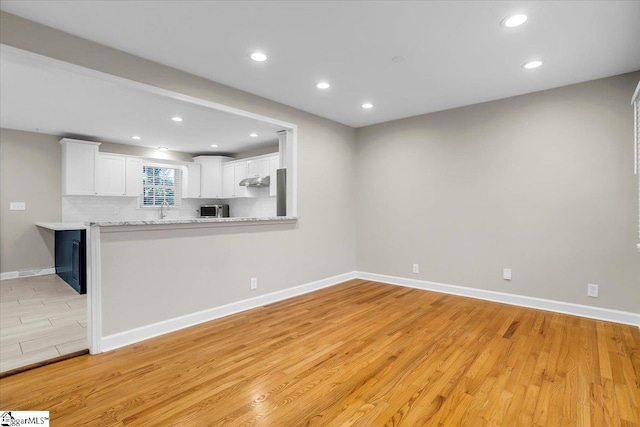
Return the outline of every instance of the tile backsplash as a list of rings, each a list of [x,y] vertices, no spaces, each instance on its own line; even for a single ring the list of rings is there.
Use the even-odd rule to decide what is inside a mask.
[[[135,220],[147,220],[158,219],[160,214],[160,208],[139,208],[139,198],[132,197],[80,196],[64,196],[62,200],[62,221],[112,221]],[[270,217],[276,215],[276,197],[268,197],[268,192],[266,197],[247,198],[222,200],[206,199],[182,199],[181,206],[169,208],[166,219],[187,218],[197,218],[200,205],[211,204],[230,204],[230,217]]]

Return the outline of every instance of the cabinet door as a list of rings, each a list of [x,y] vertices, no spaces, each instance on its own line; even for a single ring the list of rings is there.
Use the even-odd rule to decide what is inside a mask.
[[[263,177],[269,175],[269,158],[265,157],[266,158],[259,158],[255,160],[247,160],[247,177]]]
[[[185,197],[188,198],[201,198],[201,164],[188,164],[187,167],[187,189]]]
[[[211,159],[201,160],[201,198],[218,198],[222,197],[222,162],[220,158],[213,158]]]
[[[235,164],[234,190],[235,197],[247,197],[247,187],[239,185],[239,182],[247,177],[248,172],[247,167],[247,161],[239,162]]]
[[[125,190],[126,196],[138,197],[142,195],[143,191],[143,164],[142,159],[136,158],[132,158],[126,157],[126,173]]]
[[[270,196],[277,196],[277,175],[276,171],[280,168],[279,163],[279,155],[269,157],[269,164],[270,186]]]
[[[89,143],[73,142],[62,140],[63,150],[63,157],[62,161],[63,167],[63,195],[96,195],[95,181],[96,167],[96,159],[98,151],[98,143]]]
[[[247,177],[258,177],[259,175],[258,165],[258,161],[256,160],[250,160],[246,162],[247,166]]]
[[[270,163],[269,158],[265,157],[265,158],[260,159],[257,161],[258,165],[257,170],[258,168],[258,176],[262,177],[269,176],[270,172]]]
[[[234,198],[235,180],[235,168],[234,164],[225,164],[223,167],[223,185],[222,198]]]
[[[125,179],[126,173],[124,156],[99,154],[96,159],[96,191],[98,195],[109,196],[125,196]]]

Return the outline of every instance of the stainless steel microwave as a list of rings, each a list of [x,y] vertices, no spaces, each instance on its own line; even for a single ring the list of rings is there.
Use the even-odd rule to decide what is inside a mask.
[[[199,216],[202,218],[218,218],[229,217],[229,204],[220,204],[218,205],[201,205],[200,207]]]

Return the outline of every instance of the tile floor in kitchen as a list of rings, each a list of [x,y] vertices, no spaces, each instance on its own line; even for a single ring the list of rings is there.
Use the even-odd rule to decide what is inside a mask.
[[[80,295],[72,288],[56,275],[35,276],[0,281],[0,372],[4,372],[82,350],[87,348],[87,302],[86,295]]]

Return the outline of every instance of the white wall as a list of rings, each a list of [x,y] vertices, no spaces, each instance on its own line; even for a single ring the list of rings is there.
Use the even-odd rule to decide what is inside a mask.
[[[361,128],[357,132],[357,270],[431,281],[640,313],[640,253],[636,248],[638,209],[637,179],[633,173],[633,113],[629,102],[640,76],[639,72]],[[588,283],[600,284],[600,298],[588,298],[586,292]],[[513,281],[502,281],[502,268],[513,268]],[[412,263],[420,264],[420,274],[411,273]]]

